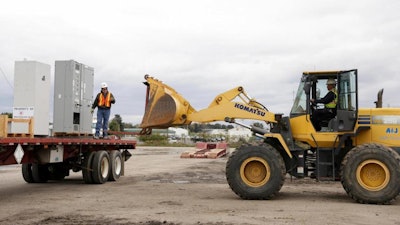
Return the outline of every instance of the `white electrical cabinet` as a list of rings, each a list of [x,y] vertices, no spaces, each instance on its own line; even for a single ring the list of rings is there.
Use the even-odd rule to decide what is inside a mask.
[[[50,97],[50,69],[51,69],[50,65],[35,61],[22,60],[24,61],[16,61],[14,71],[14,90],[13,113],[13,119],[28,119],[33,117],[34,121],[33,133],[40,136],[49,135],[49,119]],[[21,123],[13,122],[11,126],[11,133],[27,133],[29,129],[28,123]]]
[[[55,61],[54,103],[53,122],[53,133],[61,133],[92,134],[92,115],[90,112],[93,100],[94,69],[81,63],[71,60],[65,61]]]

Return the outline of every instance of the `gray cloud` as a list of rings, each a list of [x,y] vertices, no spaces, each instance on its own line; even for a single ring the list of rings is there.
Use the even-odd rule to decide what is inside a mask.
[[[176,89],[198,109],[206,107],[217,94],[238,86],[243,86],[249,94],[267,106],[271,111],[288,113],[291,107],[294,92],[303,71],[324,70],[359,69],[360,107],[372,107],[379,89],[384,87],[384,106],[400,106],[397,96],[400,58],[398,54],[400,35],[400,2],[396,0],[381,1],[373,0],[340,1],[292,0],[274,2],[266,1],[175,1],[118,1],[112,4],[107,1],[77,1],[59,2],[43,1],[14,1],[6,4],[0,17],[0,26],[4,35],[0,35],[0,66],[12,83],[14,61],[25,58],[50,64],[54,70],[54,60],[73,59],[95,68],[95,88],[103,81],[108,82],[117,99],[113,114],[122,114],[124,121],[138,123],[144,110],[145,87],[142,83],[144,74],[155,76]],[[0,75],[0,111],[10,111],[12,107],[12,91]]]

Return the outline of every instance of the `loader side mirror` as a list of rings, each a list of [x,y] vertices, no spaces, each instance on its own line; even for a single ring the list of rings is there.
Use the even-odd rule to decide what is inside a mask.
[[[304,88],[303,88],[306,94],[306,95],[310,95],[310,92],[311,86],[310,82],[306,82],[304,85]]]

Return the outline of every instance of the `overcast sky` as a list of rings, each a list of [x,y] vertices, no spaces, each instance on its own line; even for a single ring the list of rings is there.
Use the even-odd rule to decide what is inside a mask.
[[[112,114],[120,114],[124,122],[140,123],[144,110],[145,87],[142,83],[146,74],[156,77],[174,88],[180,93],[198,110],[207,107],[216,95],[237,86],[243,86],[249,95],[263,104],[272,112],[289,113],[302,71],[359,69],[359,102],[361,107],[375,107],[374,102],[379,89],[384,88],[384,106],[400,107],[399,89],[400,83],[400,0],[286,0],[276,1],[256,0],[201,0],[196,1],[184,0],[136,0],[94,1],[14,0],[3,2],[0,15],[0,112],[12,112],[13,102],[14,61],[23,59],[39,61],[51,65],[53,77],[55,60],[74,60],[95,68],[95,95],[102,81],[109,83],[109,90],[115,95],[117,102],[112,109]]]

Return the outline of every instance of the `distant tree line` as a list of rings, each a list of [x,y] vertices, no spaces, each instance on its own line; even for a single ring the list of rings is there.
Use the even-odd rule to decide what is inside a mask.
[[[189,130],[189,132],[194,133],[198,133],[202,132],[206,130],[217,129],[222,129],[226,130],[234,128],[235,127],[231,124],[227,124],[213,123],[194,123],[185,126],[181,126],[181,127]],[[109,125],[109,129],[115,131],[124,131],[125,128],[138,128],[139,126],[138,124],[134,125],[131,123],[123,123],[122,118],[119,114],[115,114],[114,118],[110,121]],[[261,128],[264,128],[263,123],[257,122],[256,122],[251,125]]]
[[[212,124],[206,123],[207,124],[193,123],[189,125],[187,127],[190,132],[197,133],[201,132],[205,130],[216,129],[223,129],[225,130],[234,128],[234,126],[230,124],[228,125],[216,123]]]
[[[9,117],[7,118],[12,118],[13,114],[12,116],[12,113],[6,112],[2,112],[0,115],[6,115]]]
[[[205,124],[199,123],[193,123],[191,124],[186,126],[182,126],[182,128],[188,129],[190,132],[197,133],[212,129],[223,129],[225,130],[234,128],[234,126],[230,124],[227,125],[218,123],[212,123],[214,124],[206,123]],[[124,131],[125,128],[137,128],[139,127],[138,123],[136,126],[131,123],[124,123],[121,116],[119,114],[115,114],[114,118],[109,122],[109,129],[115,131]]]

